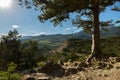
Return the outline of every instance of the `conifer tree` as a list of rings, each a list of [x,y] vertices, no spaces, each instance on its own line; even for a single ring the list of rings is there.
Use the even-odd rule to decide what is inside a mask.
[[[35,10],[36,9],[40,10],[40,14],[39,17],[38,17],[41,22],[44,22],[48,20],[52,22],[55,26],[69,19],[71,13],[76,14],[76,16],[73,21],[72,19],[73,24],[75,24],[79,27],[84,27],[85,32],[86,31],[90,30],[92,34],[92,39],[91,54],[88,58],[87,61],[91,61],[90,60],[92,57],[101,58],[103,57],[102,52],[100,41],[100,27],[103,26],[108,26],[111,21],[103,22],[101,23],[99,19],[99,14],[102,12],[104,12],[106,7],[112,6],[116,3],[119,3],[120,1],[120,0],[31,0],[33,1],[27,0],[18,0],[22,3],[19,4],[24,4],[24,2],[27,8],[31,8],[31,6],[35,6]],[[83,19],[83,16],[87,18],[88,19]]]

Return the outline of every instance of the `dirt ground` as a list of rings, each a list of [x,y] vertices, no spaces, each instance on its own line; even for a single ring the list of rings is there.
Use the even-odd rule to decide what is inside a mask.
[[[68,76],[65,76],[61,78],[55,77],[51,79],[54,80],[120,80],[120,62],[116,62],[118,63],[113,64],[113,68],[109,69],[93,69],[92,67],[90,68],[86,68],[86,70],[84,71],[80,71],[75,74],[72,74]]]
[[[49,65],[51,64],[45,65],[47,66],[41,69],[42,70],[46,72],[47,70],[47,73],[38,72],[36,73],[28,74],[24,76],[24,80],[120,80],[120,58],[118,58],[119,60],[119,62],[117,62],[117,58],[113,58],[111,61],[111,59],[107,59],[107,61],[100,61],[99,64],[96,65],[96,61],[95,63],[94,61],[95,65],[90,66],[86,67],[84,67],[84,63],[82,63],[78,61],[71,62],[67,62],[62,65],[61,64]]]

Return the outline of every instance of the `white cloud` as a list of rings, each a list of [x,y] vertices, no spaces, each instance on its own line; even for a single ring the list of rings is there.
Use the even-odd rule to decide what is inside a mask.
[[[33,34],[33,36],[45,35],[46,33],[47,32],[43,32],[39,33]]]
[[[7,34],[0,33],[0,36],[6,36]]]
[[[73,29],[79,29],[77,27],[73,27]]]
[[[2,36],[6,36],[7,34],[0,33],[0,40]]]
[[[17,25],[14,25],[11,27],[16,29],[20,27]]]
[[[23,37],[24,36],[28,36],[25,34],[19,34],[17,35]]]
[[[71,28],[66,28],[62,31],[66,31],[71,30]]]
[[[1,37],[2,36],[7,34],[0,33]]]

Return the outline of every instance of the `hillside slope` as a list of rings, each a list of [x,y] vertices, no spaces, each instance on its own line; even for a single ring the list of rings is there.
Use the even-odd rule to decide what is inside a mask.
[[[70,38],[85,39],[91,39],[91,34],[87,34],[83,31],[80,31],[80,32],[72,34],[60,34],[46,35],[32,36],[25,36],[21,39],[24,41],[31,40],[37,41],[40,45],[40,47],[45,46],[47,46],[53,48],[59,47],[63,42]],[[106,30],[108,31],[102,31],[101,33],[101,37],[105,37],[118,36],[120,35],[120,27],[111,27]]]

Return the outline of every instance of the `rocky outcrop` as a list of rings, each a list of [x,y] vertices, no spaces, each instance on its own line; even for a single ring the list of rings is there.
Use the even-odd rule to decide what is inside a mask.
[[[65,70],[60,64],[51,62],[50,62],[46,63],[46,64],[43,68],[39,69],[40,74],[41,72],[44,73],[45,73],[50,76],[57,77],[63,77],[65,72]]]
[[[22,80],[50,80],[50,78],[47,74],[41,73],[31,73],[33,74],[28,74],[24,75],[24,79]]]
[[[100,60],[102,61],[92,60],[94,61],[90,64],[86,64],[85,62],[73,61],[74,62],[70,61],[69,61],[65,63],[62,65],[55,63],[50,62],[46,63],[46,65],[38,71],[40,72],[38,73],[33,73],[24,75],[24,79],[22,80],[120,80],[120,57],[109,57],[111,58]]]

